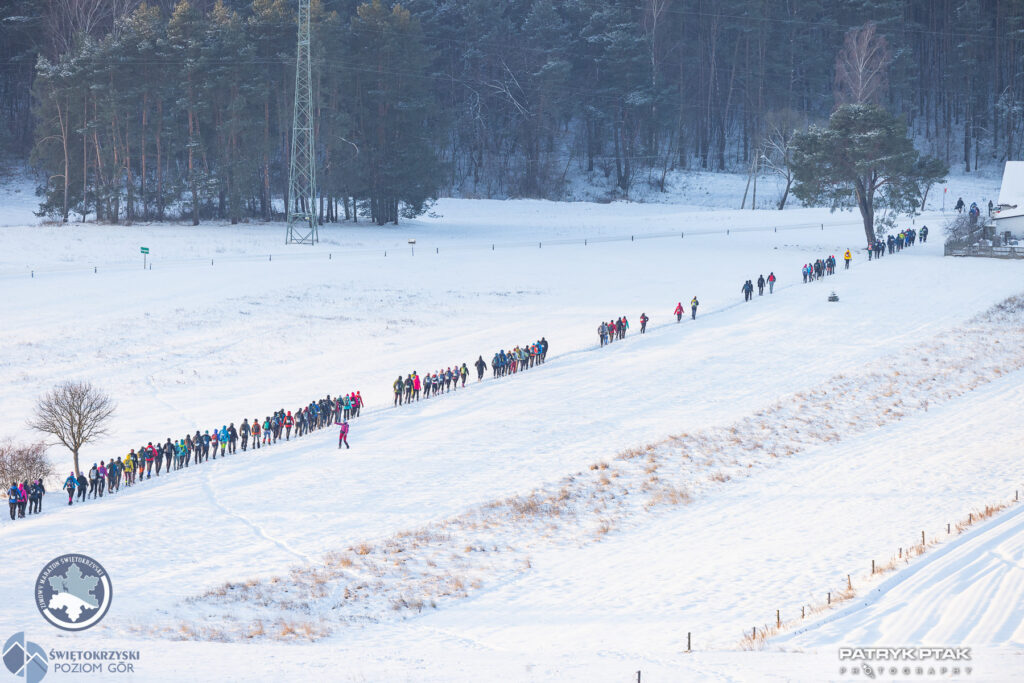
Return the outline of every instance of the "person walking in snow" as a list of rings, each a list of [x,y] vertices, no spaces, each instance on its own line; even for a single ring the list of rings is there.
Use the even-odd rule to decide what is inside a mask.
[[[343,421],[340,426],[339,437],[339,441],[338,448],[340,449],[343,443],[347,449],[350,447],[347,439],[349,431],[349,426],[347,421]]]
[[[677,323],[681,322],[681,317],[683,313],[683,307],[680,301],[674,311],[677,318]]]
[[[766,282],[762,273],[757,280],[757,284],[758,292],[759,296],[763,296],[763,293]]]
[[[28,482],[22,482],[18,487],[18,514],[19,518],[25,518],[29,494],[28,489]]]
[[[776,281],[776,277],[775,277],[773,272],[770,272],[769,276],[767,279],[770,294],[772,294],[774,289],[774,285]]]
[[[12,521],[16,519],[16,515],[20,493],[20,490],[17,482],[13,482],[8,490],[8,495],[10,518]]]
[[[42,480],[40,479],[32,483],[30,489],[30,513],[41,514],[41,503],[45,493],[45,489]]]
[[[699,301],[695,295],[690,302],[691,310],[691,320],[695,320],[697,309],[699,305]]]
[[[89,496],[93,498],[97,498],[98,482],[99,477],[98,472],[97,465],[95,462],[88,472],[89,490]]]
[[[247,451],[247,444],[251,430],[247,418],[243,418],[243,422],[239,428],[239,434],[241,438],[241,447],[243,452]]]
[[[741,291],[744,295],[745,302],[748,302],[752,299],[753,285],[751,280],[747,280],[742,286]]]
[[[394,397],[394,401],[393,405],[396,406],[401,405],[404,391],[404,380],[401,374],[393,384]]]
[[[844,261],[845,265],[844,269],[848,271],[852,258],[852,254],[850,250],[851,249],[847,249],[844,254]]]
[[[644,313],[642,313],[640,318],[641,326],[641,334],[645,334],[646,326],[649,320],[648,316]]]
[[[252,422],[251,429],[254,450],[261,448],[261,424],[258,418],[254,418]]]
[[[88,487],[88,482],[85,474],[79,473],[77,476],[77,484],[76,489],[77,495],[77,499],[84,502],[85,501]]]
[[[921,238],[922,243],[926,243],[928,234],[928,228],[925,224],[921,229],[919,234]]]
[[[65,480],[63,488],[68,492],[68,504],[70,507],[73,503],[74,494],[77,487],[77,479],[74,472],[71,472]]]

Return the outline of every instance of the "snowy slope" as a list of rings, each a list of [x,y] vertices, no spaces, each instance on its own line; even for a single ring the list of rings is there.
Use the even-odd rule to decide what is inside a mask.
[[[879,642],[881,637],[908,645],[938,645],[950,643],[1020,646],[1024,639],[1024,605],[1020,600],[1024,578],[1024,506],[1017,506],[898,573],[847,607],[809,627],[776,639],[773,644],[785,647],[817,647],[850,642]]]
[[[361,389],[371,409],[353,424],[352,450],[339,455],[332,431],[203,465],[98,502],[66,508],[51,494],[39,519],[0,526],[0,543],[24,549],[4,562],[0,632],[41,627],[27,587],[45,561],[64,550],[91,553],[112,573],[119,596],[105,623],[74,642],[93,643],[132,638],[155,663],[143,679],[175,680],[197,656],[227,677],[247,660],[259,662],[252,679],[342,670],[350,680],[469,678],[619,680],[640,668],[677,681],[676,672],[753,681],[766,672],[808,680],[833,675],[832,656],[733,652],[749,627],[812,599],[915,535],[923,524],[933,530],[1017,486],[1024,372],[991,370],[1021,362],[1019,320],[998,328],[999,353],[981,353],[995,338],[972,317],[1023,288],[1020,263],[942,258],[939,239],[874,264],[858,256],[851,270],[811,286],[795,282],[803,262],[861,243],[860,229],[847,215],[785,211],[798,230],[736,232],[735,227],[772,227],[778,212],[688,212],[668,207],[449,202],[441,218],[408,228],[330,230],[311,257],[259,258],[281,235],[279,227],[199,228],[181,245],[166,228],[69,229],[49,257],[32,247],[37,231],[8,229],[3,265],[5,327],[0,332],[0,407],[6,415],[26,416],[35,395],[66,376],[87,377],[112,392],[120,406],[110,437],[87,452],[88,463],[145,443],[297,406],[318,395]],[[907,398],[903,416],[849,426],[835,443],[809,428],[789,457],[710,451],[707,471],[679,469],[693,496],[689,505],[607,504],[610,530],[564,525],[547,533],[528,521],[477,533],[488,557],[428,544],[433,563],[466,573],[466,597],[450,596],[423,613],[392,609],[385,597],[339,619],[319,597],[305,619],[331,633],[317,645],[287,643],[271,632],[254,645],[161,641],[191,636],[182,624],[219,629],[229,641],[262,609],[270,631],[276,618],[298,619],[277,592],[268,606],[217,600],[221,585],[290,576],[292,569],[324,566],[323,555],[429,527],[514,495],[551,488],[605,460],[624,482],[642,476],[642,463],[616,457],[683,433],[716,435],[765,410],[791,426],[814,391],[878,372],[881,381],[904,365],[918,385],[894,385]],[[390,384],[396,376],[472,360],[543,335],[553,344],[548,365],[397,410],[390,407]],[[663,231],[680,226],[729,228],[732,234],[494,249],[489,244]],[[601,318],[652,316],[650,333],[598,350],[594,330]],[[772,270],[781,278],[775,294],[742,304],[740,282]],[[696,322],[675,323],[670,310],[696,293],[703,303]],[[859,394],[836,415],[836,422],[866,420]],[[159,261],[143,273],[136,249],[144,238]],[[681,656],[688,630],[703,654]],[[934,367],[905,360],[926,350]],[[990,643],[1021,647],[1020,633]],[[214,266],[197,258],[222,248]],[[409,254],[406,235],[418,237],[416,257]]]

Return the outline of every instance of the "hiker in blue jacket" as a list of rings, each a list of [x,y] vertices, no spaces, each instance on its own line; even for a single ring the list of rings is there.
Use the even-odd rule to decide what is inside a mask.
[[[8,491],[10,513],[10,517],[12,521],[15,519],[20,495],[20,491],[16,482],[11,485]]]
[[[75,492],[77,485],[77,479],[75,473],[71,472],[69,476],[65,481],[63,487],[68,493],[69,496],[68,505],[72,505]]]
[[[225,451],[227,447],[227,444],[229,437],[226,424],[224,425],[220,431],[218,435],[218,440],[220,445],[221,453],[222,458],[225,454]]]
[[[37,480],[30,485],[29,513],[41,514],[41,503],[45,490],[41,480]]]

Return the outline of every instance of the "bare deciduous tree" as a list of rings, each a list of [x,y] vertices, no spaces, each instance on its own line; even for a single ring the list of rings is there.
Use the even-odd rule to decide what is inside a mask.
[[[42,433],[51,435],[72,452],[76,476],[80,474],[79,461],[79,451],[82,446],[107,434],[107,422],[114,412],[116,406],[110,397],[87,382],[65,381],[40,398],[36,405],[35,414],[28,422],[29,427]]]
[[[789,109],[769,112],[765,115],[764,131],[761,148],[761,158],[762,166],[779,176],[785,183],[785,187],[777,206],[779,210],[784,209],[793,183],[793,172],[790,165],[792,141],[797,132],[803,125],[803,119],[796,111]]]
[[[141,0],[47,0],[47,9],[45,15],[46,26],[52,43],[52,57],[69,52],[77,39],[84,35],[100,37],[114,26],[116,20],[128,13],[140,4]]]
[[[887,40],[877,32],[876,25],[871,21],[858,28],[852,29],[846,33],[843,47],[837,56],[835,73],[835,97],[837,106],[844,104],[880,104],[888,84],[888,68],[892,60]]]
[[[6,482],[43,480],[55,473],[54,469],[46,456],[46,444],[42,442],[27,444],[15,444],[10,441],[0,442],[0,482]]]

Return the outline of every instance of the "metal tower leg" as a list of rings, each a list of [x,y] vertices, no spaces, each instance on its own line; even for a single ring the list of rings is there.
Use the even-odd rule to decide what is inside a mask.
[[[318,242],[316,203],[316,163],[314,137],[313,102],[310,50],[310,0],[299,0],[298,33],[292,142],[290,160],[286,244],[314,244]]]

